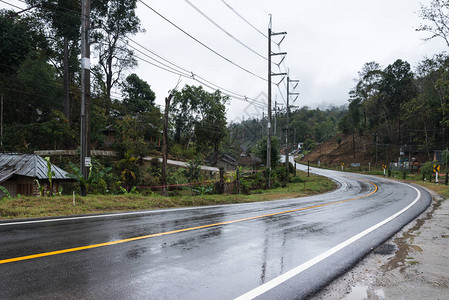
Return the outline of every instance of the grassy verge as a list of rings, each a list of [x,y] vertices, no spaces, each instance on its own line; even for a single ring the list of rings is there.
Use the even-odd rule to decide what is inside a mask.
[[[335,183],[325,177],[315,176],[308,177],[303,173],[299,174],[305,182],[290,184],[288,188],[279,188],[271,190],[259,190],[250,195],[216,195],[184,196],[166,197],[158,195],[145,196],[135,195],[90,195],[86,197],[75,196],[75,205],[73,205],[73,196],[39,197],[23,197],[8,199],[3,199],[0,203],[0,219],[7,219],[41,217],[59,216],[126,211],[198,206],[209,205],[216,205],[268,201],[278,199],[302,197],[326,192],[335,188]]]
[[[448,199],[449,197],[449,186],[444,185],[444,181],[442,184],[437,185],[434,183],[427,182],[421,181],[410,181],[416,184],[420,185],[428,189],[433,191],[443,197],[443,198]]]
[[[432,182],[422,180],[422,174],[416,173],[418,174],[413,174],[407,173],[405,181],[403,178],[402,172],[396,171],[391,173],[393,174],[389,179],[393,179],[413,183],[424,187],[435,192],[447,200],[449,197],[449,186],[444,184],[444,174],[440,175],[439,182],[438,186],[435,182],[434,174],[432,178]],[[383,176],[383,172],[372,172],[371,173],[367,172],[364,174]]]

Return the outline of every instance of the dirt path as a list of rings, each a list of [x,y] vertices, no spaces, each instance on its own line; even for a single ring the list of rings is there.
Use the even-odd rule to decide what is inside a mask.
[[[432,204],[423,214],[388,241],[376,249],[347,273],[336,280],[313,298],[315,300],[346,299],[344,300],[378,299],[449,299],[449,200],[444,200],[439,196],[431,192],[433,199]]]

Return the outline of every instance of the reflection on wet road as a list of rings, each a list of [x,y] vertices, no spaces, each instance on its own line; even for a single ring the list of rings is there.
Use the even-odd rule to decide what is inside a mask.
[[[85,298],[208,299],[233,299],[246,293],[311,260],[330,249],[391,216],[408,206],[418,195],[414,188],[382,179],[322,170],[315,170],[334,179],[341,187],[334,192],[318,196],[259,203],[156,211],[144,213],[107,216],[88,219],[71,219],[46,223],[0,224],[0,298]],[[295,298],[304,296],[318,288],[352,263],[346,257],[356,257],[367,252],[372,242],[387,238],[394,230],[385,225],[373,233],[309,269],[304,273],[261,295],[265,297]],[[399,219],[389,222],[396,228],[418,213],[425,205],[424,200],[421,206],[407,210]]]

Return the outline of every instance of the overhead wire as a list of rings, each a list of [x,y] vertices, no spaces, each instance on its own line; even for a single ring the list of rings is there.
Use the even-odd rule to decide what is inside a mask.
[[[164,64],[146,54],[143,54],[147,57],[170,68],[172,70],[167,70],[164,68],[155,64],[140,58],[141,60],[159,68],[170,72],[183,77],[192,79],[212,89],[217,89],[221,91],[226,95],[238,100],[242,100],[247,102],[251,104],[258,105],[260,109],[260,107],[266,104],[259,101],[240,94],[223,87],[208,80],[201,76],[178,65],[159,55],[153,51],[129,38],[127,39],[131,42],[134,43],[143,49],[163,60],[168,64]],[[142,51],[128,44],[129,46],[137,51],[142,54]],[[173,66],[180,70],[178,70],[166,65],[169,64]]]
[[[2,0],[0,0],[0,2],[4,3],[15,8],[20,10],[24,10],[24,9],[20,7],[6,1]]]
[[[248,21],[240,14],[231,6],[225,1],[223,0],[220,1],[226,6],[234,13],[239,17],[246,23],[251,27],[257,31],[259,33],[266,38],[268,38],[268,36],[253,25]]]
[[[222,27],[212,19],[191,2],[189,0],[185,0],[188,4],[204,17],[211,23],[214,25],[231,38],[237,42],[244,47],[263,59],[267,61],[269,59],[268,58],[262,55],[241,41],[229,32]]]
[[[268,81],[268,80],[241,66],[230,59],[221,54],[204,43],[199,40],[183,29],[171,21],[163,15],[147,4],[142,0],[139,0],[140,4],[141,3],[156,14],[183,33],[207,49],[211,52],[238,68],[246,72],[251,75],[264,81]]]

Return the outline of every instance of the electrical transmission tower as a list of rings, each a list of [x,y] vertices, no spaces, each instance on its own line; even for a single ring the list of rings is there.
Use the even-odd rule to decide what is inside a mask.
[[[287,172],[287,184],[289,181],[289,137],[289,122],[290,106],[289,102],[290,96],[294,95],[298,95],[295,99],[295,101],[300,93],[290,92],[290,84],[292,83],[296,83],[293,88],[293,91],[298,86],[299,82],[299,80],[290,80],[289,74],[287,77],[287,93],[286,102],[287,107],[286,116],[286,139],[285,160],[285,165]]]
[[[285,73],[272,73],[271,69],[272,59],[273,56],[286,56],[287,52],[273,53],[271,49],[272,40],[272,36],[282,35],[283,36],[280,42],[276,44],[280,45],[285,38],[286,32],[273,33],[271,28],[272,24],[271,19],[271,14],[270,19],[268,30],[268,109],[267,142],[267,160],[266,164],[268,173],[267,187],[270,188],[271,184],[271,137],[272,133],[271,130],[271,126],[272,108],[271,110],[272,102],[272,79],[271,81],[272,76],[283,76],[288,75]]]

